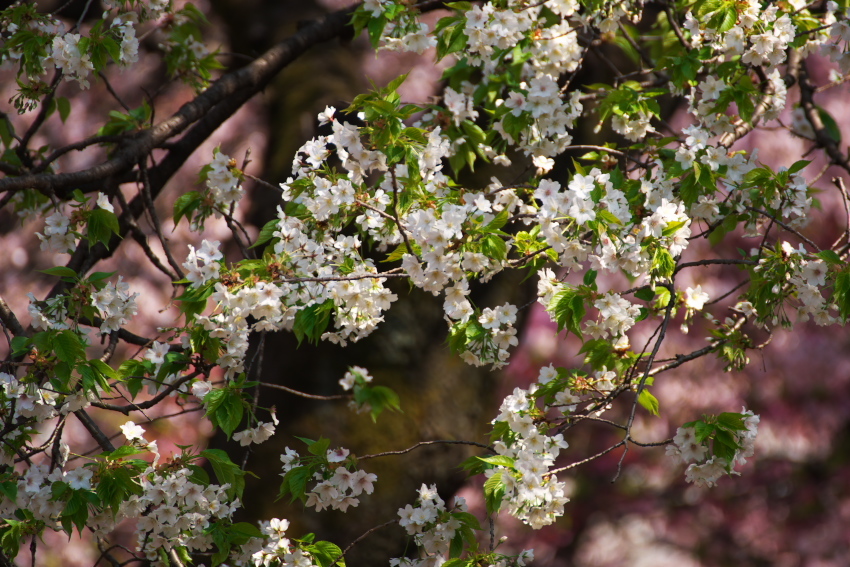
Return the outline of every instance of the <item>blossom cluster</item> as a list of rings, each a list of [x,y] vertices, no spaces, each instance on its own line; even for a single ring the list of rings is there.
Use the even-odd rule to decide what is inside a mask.
[[[774,67],[784,62],[787,48],[795,37],[801,17],[798,11],[805,6],[802,2],[792,3],[795,12],[781,13],[779,5],[772,4],[765,9],[758,0],[748,0],[743,8],[738,10],[738,20],[730,26],[724,22],[718,27],[712,27],[704,20],[699,20],[699,14],[687,12],[684,27],[689,32],[692,45],[696,47],[708,45],[718,54],[728,57],[740,56],[743,63],[754,66]],[[827,11],[822,20],[825,29],[809,34],[801,47],[804,52],[811,52],[829,38],[829,26],[835,22],[836,2],[828,2]],[[709,18],[709,22],[718,21]]]
[[[514,516],[536,529],[552,523],[564,513],[564,505],[570,500],[566,495],[566,487],[551,470],[561,450],[569,446],[561,434],[550,435],[536,424],[535,419],[539,414],[534,394],[538,386],[534,383],[528,390],[517,388],[502,401],[499,414],[493,423],[506,423],[509,433],[503,436],[504,441],[497,441],[494,446],[498,454],[509,459],[510,465],[497,467],[486,471],[488,478],[504,487],[502,507]]]
[[[398,510],[399,524],[410,535],[414,536],[415,542],[425,556],[415,560],[403,558],[391,560],[390,565],[409,565],[413,566],[429,564],[427,560],[447,555],[452,540],[455,536],[456,531],[462,526],[461,521],[449,512],[456,511],[467,512],[466,501],[461,497],[456,497],[452,508],[447,510],[445,502],[438,494],[435,485],[427,486],[423,483],[418,492],[418,496],[415,507],[409,504]]]
[[[292,492],[295,497],[306,495],[306,506],[313,507],[318,511],[328,508],[345,512],[350,507],[357,507],[360,502],[358,497],[362,494],[372,494],[377,476],[361,469],[355,470],[356,460],[349,457],[350,451],[344,448],[328,450],[317,458],[306,455],[302,457],[294,450],[287,447],[281,457],[285,491]],[[301,488],[302,495],[291,488],[291,478],[301,478],[304,483]],[[306,489],[306,484],[311,481],[315,482],[308,492]]]
[[[41,388],[36,384],[19,381],[14,375],[0,372],[0,392],[3,403],[2,407],[3,413],[11,411],[11,416],[16,419],[23,418],[33,418],[38,421],[45,421],[57,415],[56,404],[59,397],[52,389]],[[6,464],[12,464],[14,457],[11,447],[7,445],[0,453],[0,459]],[[10,441],[17,443],[21,441],[20,437],[24,437],[28,434],[25,428],[21,427],[13,430]]]
[[[748,458],[753,456],[760,417],[744,408],[739,416],[741,423],[734,425],[730,428],[722,427],[723,421],[718,420],[719,425],[710,430],[714,436],[714,448],[709,457],[709,448],[708,443],[710,436],[705,433],[708,426],[705,422],[698,422],[694,425],[687,425],[678,428],[672,444],[667,446],[666,453],[678,461],[688,464],[685,474],[687,481],[701,487],[712,487],[723,476],[730,474],[739,474],[734,471],[736,466],[745,464]],[[730,452],[728,443],[722,443],[724,437],[729,439],[734,446]],[[728,448],[724,451],[720,448],[724,445]],[[737,414],[720,414],[724,416]],[[698,434],[698,428],[703,432]]]
[[[138,518],[139,552],[155,563],[163,550],[209,551],[213,524],[225,526],[240,503],[235,485],[210,485],[188,456],[160,465],[158,452],[133,422],[120,427],[132,447],[75,469],[64,468],[70,448],[57,441],[57,467],[13,465],[49,421],[94,404],[105,390],[152,377],[151,395],[185,378],[191,363],[203,377],[190,389],[204,404],[208,417],[244,446],[268,440],[279,423],[272,409],[270,422],[257,421],[253,406],[241,431],[250,333],[290,330],[298,337],[347,345],[373,333],[397,297],[386,282],[395,278],[441,298],[451,346],[468,364],[504,367],[517,340],[515,304],[474,305],[472,290],[505,270],[522,268],[538,275],[538,298],[556,323],[582,338],[587,367],[569,375],[551,365],[540,370],[538,383],[507,395],[494,422],[495,456],[485,457],[487,500],[537,529],[563,515],[568,491],[554,463],[567,444],[558,427],[578,418],[601,415],[621,392],[635,386],[625,369],[639,368],[627,335],[642,319],[657,315],[663,291],[685,304],[686,318],[711,304],[701,285],[677,291],[673,281],[699,222],[721,236],[742,224],[748,236],[765,235],[778,226],[792,233],[805,226],[814,200],[800,163],[774,171],[758,162],[758,152],[729,151],[744,130],[779,117],[792,83],[780,68],[792,47],[805,56],[820,47],[845,73],[850,66],[850,26],[833,1],[816,18],[800,0],[763,6],[759,1],[692,3],[680,40],[692,69],[674,61],[650,83],[622,80],[585,91],[569,86],[591,46],[639,20],[640,3],[597,1],[592,14],[575,0],[457,4],[432,32],[405,2],[367,0],[355,15],[385,26],[378,35],[388,48],[453,55],[459,63],[446,71],[446,87],[431,105],[405,104],[397,92],[401,80],[355,100],[345,115],[328,106],[317,119],[330,132],[307,141],[296,153],[290,178],[282,185],[277,218],[264,227],[254,245],[258,257],[227,263],[218,240],[189,247],[181,305],[187,320],[167,342],[152,340],[117,370],[87,350],[93,346],[79,326],[100,318],[100,332],[116,338],[138,310],[137,296],[120,277],[113,284],[64,267],[46,271],[78,289],[40,302],[30,293],[31,333],[11,340],[14,356],[30,356],[17,375],[0,372],[0,408],[17,426],[3,438],[3,481],[17,488],[17,498],[0,500],[3,518],[25,509],[51,529],[91,528],[102,537],[124,518]],[[750,269],[750,283],[730,318],[716,324],[712,346],[731,343],[749,318],[762,326],[788,324],[785,302],[792,301],[798,319],[831,325],[847,318],[849,281],[843,249],[809,252],[786,242],[774,248],[767,239],[738,262]],[[52,16],[39,16],[22,4],[0,16],[0,60],[22,66],[21,84],[33,87],[50,64],[85,87],[107,50],[120,66],[138,60],[137,26],[171,10],[165,0],[107,3],[98,33],[67,33]],[[359,469],[355,457],[324,440],[310,443],[307,455],[285,449],[282,490],[318,510],[346,510],[372,491],[376,476]],[[746,411],[682,426],[666,452],[688,464],[687,481],[710,487],[752,455],[759,417]],[[118,232],[110,197],[99,193],[93,209],[80,191],[72,214],[29,189],[12,198],[21,211],[44,213],[46,225],[38,236],[43,251],[69,253],[88,222],[89,244],[108,243]],[[400,523],[423,551],[418,559],[394,559],[395,565],[441,564],[459,534],[467,543],[475,524],[461,499],[448,509],[433,487],[422,486],[417,504],[399,510]],[[229,216],[244,194],[244,175],[229,156],[217,150],[203,173],[205,189],[182,196],[174,213],[199,231],[208,216]],[[320,562],[309,544],[285,537],[289,522],[275,518],[234,552],[236,564],[308,566]],[[635,145],[619,151],[612,143],[576,159],[569,174],[555,178],[556,158],[571,148],[576,120],[590,111]],[[204,83],[215,61],[194,27],[162,41],[167,64]],[[365,369],[353,367],[340,382],[357,408],[379,413],[369,400],[394,405]],[[661,139],[657,97],[670,92],[683,96],[694,121],[671,138]],[[126,497],[115,507],[96,500],[109,489],[103,478],[126,466]],[[493,178],[483,184],[457,175],[480,160],[492,162]],[[798,109],[791,129],[814,140],[807,113]],[[621,274],[630,279],[631,290],[599,289]],[[123,458],[142,448],[155,454],[154,464]],[[191,13],[161,21],[163,27],[189,25]],[[225,385],[213,391],[210,366],[224,373]],[[380,271],[376,251],[396,267]],[[34,37],[32,52],[21,53],[26,37]],[[486,564],[507,565],[511,560],[491,558]],[[584,273],[583,284],[569,283],[576,273]],[[244,471],[232,465],[233,482]],[[188,396],[185,385],[171,395]]]
[[[241,199],[243,191],[239,177],[234,173],[235,161],[229,156],[216,149],[213,160],[209,165],[206,174],[206,185],[209,197],[212,202],[215,216],[220,219],[222,212],[228,212]]]
[[[788,274],[787,281],[800,303],[798,310],[798,320],[805,321],[810,317],[819,325],[824,326],[834,324],[838,320],[829,312],[837,308],[835,304],[828,301],[822,294],[822,288],[826,286],[829,267],[824,260],[812,258],[801,243],[796,250],[787,241],[782,243],[781,248],[784,257],[796,268],[792,274]]]
[[[108,283],[100,289],[92,293],[91,300],[93,306],[97,308],[103,319],[100,329],[101,333],[109,333],[118,330],[130,320],[138,311],[136,300],[138,293],[130,293],[129,284],[123,281],[120,275],[116,283]]]
[[[71,219],[62,210],[57,210],[45,218],[45,226],[42,233],[36,233],[41,242],[41,249],[65,253],[76,248],[77,235],[71,229]]]
[[[182,546],[189,550],[206,551],[212,547],[213,541],[207,529],[212,521],[229,518],[240,506],[239,500],[228,497],[229,484],[204,486],[192,481],[193,471],[187,468],[181,468],[173,471],[151,470],[149,475],[142,475],[144,495],[129,499],[125,509],[139,514],[152,507],[137,523],[138,550],[150,561],[159,560],[159,549],[168,550]]]
[[[283,567],[311,567],[317,564],[313,557],[302,547],[284,535],[290,524],[288,520],[276,518],[261,522],[260,529],[265,538],[252,538],[247,545],[243,546],[241,555],[235,561],[235,565],[250,565],[254,567],[268,567],[272,565]]]
[[[272,422],[258,422],[255,427],[246,429],[233,434],[233,440],[239,442],[241,446],[246,446],[250,444],[259,444],[269,439],[275,433],[275,429],[279,422],[273,409],[271,413]]]

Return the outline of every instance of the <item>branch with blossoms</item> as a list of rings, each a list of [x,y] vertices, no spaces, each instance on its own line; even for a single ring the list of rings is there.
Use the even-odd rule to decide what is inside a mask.
[[[25,326],[6,300],[0,303],[7,353],[0,375],[0,508],[7,519],[0,529],[3,563],[48,530],[87,533],[104,542],[122,520],[132,519],[137,543],[126,560],[154,564],[341,565],[344,552],[333,542],[288,535],[289,520],[274,518],[257,525],[233,521],[246,489],[250,452],[238,466],[224,450],[187,447],[166,457],[135,417],[114,430],[104,412],[154,419],[174,398],[183,417],[199,408],[212,426],[244,448],[269,441],[280,425],[275,408],[261,406],[261,387],[321,401],[348,400],[350,408],[377,420],[386,411],[402,411],[404,399],[355,365],[339,381],[343,394],[313,394],[260,379],[264,341],[251,356],[251,336],[290,332],[300,341],[351,344],[372,335],[398,298],[392,279],[441,298],[449,349],[471,366],[506,367],[518,342],[518,314],[533,305],[484,304],[470,290],[518,270],[537,281],[537,302],[558,329],[582,341],[575,368],[543,366],[531,386],[516,389],[500,403],[489,440],[424,440],[407,447],[358,457],[318,433],[283,452],[279,495],[313,509],[345,511],[377,496],[377,476],[360,467],[361,461],[404,454],[432,444],[470,445],[485,451],[462,464],[471,476],[482,475],[489,534],[461,497],[448,503],[426,482],[397,521],[416,549],[416,556],[393,559],[391,565],[526,565],[534,552],[501,553],[495,543],[495,515],[509,514],[537,530],[568,512],[569,490],[558,475],[622,449],[615,480],[631,447],[664,447],[673,460],[687,465],[685,480],[706,488],[737,472],[753,454],[760,417],[745,409],[701,416],[659,441],[633,439],[636,419],[663,411],[653,392],[661,375],[703,356],[716,355],[730,372],[747,366],[750,350],[765,348],[754,336],[813,319],[818,325],[842,325],[850,314],[849,244],[818,247],[817,227],[808,226],[814,202],[804,159],[777,169],[732,144],[781,117],[790,87],[799,89],[801,103],[790,129],[849,172],[831,116],[813,102],[818,90],[801,57],[821,51],[844,74],[850,72],[850,25],[841,7],[729,1],[670,2],[646,34],[632,33],[645,12],[642,4],[618,2],[458,3],[369,0],[309,25],[238,70],[218,74],[217,53],[202,45],[203,15],[190,5],[176,11],[165,1],[109,3],[104,17],[89,28],[72,27],[23,3],[3,10],[0,59],[17,69],[16,111],[39,110],[29,124],[4,113],[0,131],[1,209],[44,224],[37,236],[43,253],[69,256],[66,263],[42,271],[52,290],[27,297]],[[408,103],[397,93],[406,76],[354,98],[344,113],[328,106],[316,119],[331,132],[308,141],[296,152],[288,180],[276,187],[216,148],[195,189],[168,203],[174,225],[198,236],[181,263],[156,212],[165,184],[210,134],[310,46],[349,33],[349,26],[380,50],[433,51],[446,64],[444,91],[430,103]],[[86,88],[113,65],[127,68],[138,60],[138,32],[156,34],[170,75],[197,90],[195,97],[162,122],[154,123],[156,101],[110,113],[95,136],[54,148],[30,148],[55,112],[65,122],[75,101],[59,96],[62,80]],[[149,264],[172,280],[175,323],[152,334],[131,332],[143,297],[119,274],[95,269],[127,248],[127,235],[140,245]],[[237,215],[247,179],[280,198],[276,215],[252,242]],[[746,271],[745,282],[714,301],[701,286],[681,283],[697,266]],[[575,455],[568,439],[593,422],[612,427],[623,437],[592,456]],[[758,247],[733,257],[703,258],[694,241],[716,244],[737,235],[762,238]],[[691,327],[707,335],[710,345],[681,356],[669,352],[674,319],[681,316],[683,333]],[[577,85],[578,71],[594,56],[614,69],[610,84]],[[65,155],[102,143],[106,156],[75,171],[61,172]],[[226,260],[221,241],[204,237],[213,223],[224,223],[242,256]],[[87,455],[65,431],[72,412],[99,449]],[[639,69],[621,71],[599,47],[609,41],[641,63]],[[682,105],[689,125],[673,132],[660,99]],[[591,119],[605,143],[573,143],[580,121]],[[489,183],[467,181],[464,170],[484,166],[494,173]],[[441,6],[448,10],[431,31],[420,16]],[[644,330],[649,337],[639,350],[630,341]],[[119,563],[113,546],[103,545],[102,556]],[[133,183],[138,193],[128,204],[123,185]],[[796,244],[779,240],[777,226]]]

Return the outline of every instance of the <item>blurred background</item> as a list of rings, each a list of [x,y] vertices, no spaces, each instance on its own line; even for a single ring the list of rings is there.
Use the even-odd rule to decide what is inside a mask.
[[[569,484],[572,500],[558,523],[536,532],[509,518],[498,518],[497,534],[508,537],[503,550],[535,549],[534,565],[566,567],[683,567],[712,566],[838,567],[850,564],[850,335],[838,327],[823,329],[809,322],[771,335],[753,329],[757,343],[771,339],[743,372],[723,373],[723,363],[707,356],[657,378],[653,391],[661,403],[661,418],[638,412],[634,435],[643,442],[670,438],[678,426],[708,413],[751,409],[761,415],[756,454],[738,478],[723,478],[714,489],[701,489],[684,483],[684,468],[665,457],[663,449],[630,449],[615,483],[619,451],[561,475]],[[308,531],[344,547],[372,527],[396,518],[396,509],[414,501],[420,483],[436,483],[443,498],[460,493],[479,517],[484,517],[479,478],[467,482],[457,465],[474,452],[460,445],[435,445],[403,455],[364,461],[364,468],[379,475],[375,493],[347,512],[306,512],[300,503],[274,502],[280,479],[280,454],[287,445],[301,452],[303,445],[293,436],[325,437],[359,455],[409,447],[420,440],[453,439],[484,441],[502,398],[516,386],[527,386],[549,362],[569,368],[581,367],[577,340],[561,337],[537,303],[521,312],[521,341],[506,371],[492,373],[466,365],[448,352],[440,299],[400,284],[392,290],[399,296],[380,329],[364,341],[345,349],[329,344],[298,346],[292,335],[267,336],[260,379],[315,394],[339,394],[337,382],[351,364],[367,367],[378,382],[399,392],[404,414],[382,414],[376,423],[347,409],[344,401],[314,401],[263,388],[262,406],[276,405],[281,423],[277,435],[248,454],[247,467],[261,478],[249,478],[241,520],[289,518],[294,538]],[[316,134],[316,114],[330,104],[343,109],[356,94],[409,72],[400,94],[409,102],[427,102],[440,92],[441,66],[433,64],[433,54],[374,53],[362,38],[317,46],[285,70],[272,86],[219,129],[172,180],[157,206],[178,261],[200,237],[170,222],[170,203],[181,193],[195,188],[196,175],[218,145],[241,164],[250,148],[249,172],[274,184],[287,179],[295,150]],[[224,65],[233,69],[294,32],[302,22],[351,3],[331,0],[203,0],[194,3],[210,17],[207,45],[222,48]],[[64,263],[68,256],[44,258],[33,235],[40,224],[22,224],[7,211],[0,211],[0,291],[26,325],[26,291],[42,297],[49,286],[35,271]],[[126,242],[121,253],[96,269],[119,271],[144,300],[130,330],[148,337],[175,319],[167,278],[150,269],[139,247]],[[141,50],[139,72],[110,74],[109,81],[132,108],[156,90],[158,117],[167,116],[193,95],[186,87],[168,83],[155,57]],[[84,92],[64,82],[59,89],[75,103],[73,114],[64,126],[53,116],[40,141],[56,146],[93,134],[106,111],[120,108],[100,82]],[[811,144],[786,132],[796,91],[790,90],[788,110],[779,121],[741,141],[734,149],[758,150],[766,165],[789,165],[807,153]],[[198,428],[194,414],[151,422],[148,438],[157,438],[165,456],[178,444],[207,443],[232,451],[238,463],[245,450]],[[827,169],[816,183],[822,205],[806,234],[829,246],[848,223],[831,178],[840,172]],[[383,565],[409,548],[403,529],[390,525],[368,536],[347,555],[348,565]],[[534,298],[536,282],[515,274],[494,279],[494,285],[472,291],[477,305],[526,304]],[[99,555],[91,543],[49,533],[43,565],[91,566]],[[595,424],[571,429],[564,463],[580,460],[620,440],[618,431]],[[247,181],[248,194],[237,216],[253,234],[274,215],[279,195]],[[715,299],[744,280],[742,271],[707,266],[681,274],[679,287],[699,284]],[[817,100],[836,120],[846,140],[850,133],[846,85],[823,92]],[[669,357],[705,346],[699,318],[688,333],[670,335],[661,354]],[[740,237],[715,250],[696,240],[687,254],[723,257],[759,244]],[[59,166],[68,171],[98,160],[97,147],[85,152],[69,153]],[[575,84],[606,81],[607,66],[589,62]],[[598,142],[592,115],[575,131],[575,144]],[[826,61],[811,58],[813,80],[822,85],[830,71]],[[687,124],[685,115],[671,103],[668,122],[675,131]],[[229,239],[225,223],[210,222],[205,238]],[[470,186],[486,184],[495,171],[482,168],[465,180]],[[806,174],[810,180],[827,166],[815,151]],[[88,435],[70,420],[65,434],[83,443]],[[560,160],[551,177],[566,180],[568,160]],[[62,14],[73,19],[85,2],[73,1]],[[650,334],[638,329],[631,337],[632,345],[642,345]],[[0,93],[8,100],[13,85],[2,79]],[[175,403],[157,410],[164,416],[175,409]],[[99,416],[117,429],[114,416]],[[134,356],[136,350],[126,349],[119,356]]]

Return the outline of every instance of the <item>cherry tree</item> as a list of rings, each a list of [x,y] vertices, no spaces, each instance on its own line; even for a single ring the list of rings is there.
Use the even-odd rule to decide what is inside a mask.
[[[460,2],[369,0],[304,25],[295,34],[239,68],[227,69],[204,39],[206,16],[191,4],[158,0],[110,0],[96,19],[69,20],[22,1],[0,12],[0,59],[13,93],[0,120],[0,218],[37,237],[45,266],[37,276],[48,291],[0,299],[4,360],[0,369],[0,490],[2,565],[29,550],[35,563],[45,532],[89,537],[104,564],[344,566],[346,552],[377,528],[399,525],[415,550],[390,565],[526,565],[535,553],[502,549],[495,518],[507,514],[538,530],[570,512],[566,475],[610,453],[621,455],[610,476],[618,479],[630,452],[665,452],[694,486],[709,487],[739,471],[754,454],[760,417],[745,407],[696,416],[656,439],[639,436],[635,420],[664,412],[652,388],[702,357],[718,357],[729,372],[742,370],[775,329],[843,325],[850,311],[849,232],[824,245],[825,226],[810,222],[819,204],[812,186],[833,166],[833,203],[848,210],[844,178],[850,169],[836,120],[814,101],[818,93],[841,87],[850,69],[847,2],[705,0],[658,2],[579,0]],[[512,390],[493,414],[489,439],[425,439],[410,448],[361,457],[320,434],[298,440],[279,430],[278,409],[264,405],[257,389],[283,386],[257,381],[258,357],[249,346],[271,333],[291,333],[301,341],[350,345],[372,334],[398,299],[397,281],[440,298],[449,349],[467,364],[495,371],[508,365],[519,340],[517,316],[533,304],[475,304],[471,291],[517,271],[537,283],[537,302],[559,329],[580,342],[576,367],[543,364],[531,386]],[[375,49],[427,54],[445,66],[439,98],[402,100],[403,75],[315,117],[321,133],[297,150],[287,181],[272,184],[244,158],[217,148],[205,156],[197,183],[166,203],[171,219],[161,219],[156,206],[168,198],[167,185],[215,132],[311,46],[349,35],[366,35]],[[169,455],[146,435],[147,415],[206,423],[243,447],[282,437],[279,497],[342,512],[380,498],[380,479],[368,469],[370,458],[391,458],[426,444],[463,443],[477,450],[459,466],[482,481],[483,514],[473,514],[463,497],[446,502],[427,482],[393,518],[380,518],[353,542],[333,542],[290,530],[289,518],[267,518],[258,525],[234,520],[251,477],[251,466],[220,449],[185,445]],[[109,81],[125,69],[144,71],[153,59],[194,94],[177,109],[152,93],[131,107]],[[338,398],[377,421],[406,402],[361,366],[339,376]],[[808,142],[813,157],[774,165],[741,142],[761,129],[779,127]],[[98,129],[69,141],[53,130],[83,109],[79,98],[99,84],[124,107],[96,117]],[[169,290],[149,296],[103,266],[140,249],[141,268],[167,277]],[[257,229],[244,225],[239,206],[248,187],[275,195],[277,217]],[[579,455],[566,449],[588,423],[610,426],[620,438],[598,453]],[[716,266],[734,271],[735,283],[714,298],[689,274]],[[610,81],[590,84],[582,73],[591,55],[612,68]],[[705,345],[686,354],[672,350],[671,336],[704,333]],[[141,309],[166,311],[170,323],[147,329],[138,322]],[[808,69],[812,61],[828,61],[831,75],[820,83]],[[577,125],[596,123],[597,144],[582,141]],[[134,540],[126,545],[113,537],[117,526],[132,526]],[[165,223],[194,239],[177,248]],[[487,183],[467,175],[478,166],[493,174]],[[85,438],[67,433],[73,420],[83,425]],[[722,246],[746,235],[748,247]],[[26,264],[9,255],[7,270]],[[683,108],[678,124],[667,109]],[[225,256],[224,239],[239,253]]]

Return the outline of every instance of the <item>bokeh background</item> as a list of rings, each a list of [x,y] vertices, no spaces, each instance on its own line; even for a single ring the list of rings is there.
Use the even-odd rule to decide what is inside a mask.
[[[496,533],[507,537],[502,550],[536,549],[534,565],[566,567],[711,567],[718,566],[839,567],[850,564],[850,335],[841,327],[823,329],[806,322],[771,335],[753,328],[757,342],[770,340],[743,372],[725,373],[721,362],[707,356],[657,378],[653,391],[662,405],[660,418],[639,412],[634,431],[638,440],[653,441],[671,437],[677,426],[707,413],[749,408],[762,416],[755,456],[737,478],[723,478],[715,489],[701,489],[684,483],[684,469],[664,456],[663,448],[629,450],[616,481],[619,450],[564,475],[572,492],[566,513],[556,524],[535,532],[510,518],[499,518]],[[436,483],[445,499],[456,492],[466,497],[473,512],[484,517],[479,479],[466,480],[456,466],[472,452],[460,445],[430,446],[401,456],[367,460],[364,468],[379,475],[375,494],[345,514],[334,511],[317,514],[275,499],[283,447],[302,448],[294,436],[326,437],[359,455],[405,448],[423,439],[465,439],[483,441],[503,395],[534,380],[543,364],[580,367],[579,342],[561,337],[536,303],[521,313],[521,341],[508,368],[496,374],[467,366],[447,351],[439,299],[398,285],[399,299],[376,334],[352,347],[300,345],[288,334],[266,338],[261,379],[316,394],[339,394],[337,383],[349,365],[367,366],[378,382],[392,386],[401,396],[404,414],[381,415],[377,423],[348,410],[343,402],[314,401],[263,388],[262,405],[275,405],[282,422],[277,435],[248,454],[248,467],[262,478],[249,480],[241,519],[290,518],[293,537],[309,531],[344,547],[367,530],[394,518],[398,508],[413,501],[420,483]],[[200,237],[170,223],[170,204],[179,194],[195,188],[196,175],[218,146],[241,163],[250,148],[249,172],[273,183],[286,180],[296,148],[316,133],[316,114],[329,104],[343,109],[356,94],[409,72],[401,91],[405,101],[427,102],[439,93],[441,69],[431,54],[374,53],[363,38],[318,45],[284,71],[274,85],[219,129],[171,182],[157,204],[165,230],[179,260]],[[203,0],[194,3],[210,16],[207,44],[221,48],[225,65],[235,67],[295,32],[300,22],[351,4],[347,0]],[[841,173],[828,168],[808,141],[793,137],[784,126],[791,123],[790,109],[776,122],[739,142],[734,149],[759,149],[760,160],[773,166],[790,164],[804,156],[815,160],[806,171],[822,204],[805,233],[822,245],[830,245],[847,226],[846,214],[830,178]],[[8,211],[0,211],[0,292],[26,325],[26,291],[42,297],[51,284],[36,271],[64,263],[66,256],[46,257],[38,248],[39,223],[22,223]],[[96,269],[118,271],[144,299],[129,330],[150,337],[175,319],[168,280],[150,268],[139,246],[127,241],[119,254]],[[64,125],[54,116],[39,141],[56,146],[94,134],[107,111],[121,108],[100,82],[80,93],[75,84],[62,84],[59,93],[72,99],[75,111]],[[113,87],[132,108],[155,91],[158,116],[167,116],[193,95],[187,88],[168,82],[156,57],[143,49],[138,71],[108,75]],[[214,437],[193,412],[162,420],[156,417],[188,409],[174,401],[149,413],[148,438],[157,438],[165,456],[179,444],[216,445],[243,457],[244,449]],[[349,565],[387,565],[387,558],[403,554],[408,545],[402,529],[394,525],[372,533],[349,553]],[[100,555],[89,540],[47,533],[39,565],[91,566]],[[477,305],[526,304],[534,298],[534,282],[507,275],[472,293]],[[571,429],[565,463],[579,460],[619,441],[618,430],[591,424]],[[248,194],[236,215],[252,234],[275,214],[277,194],[249,181]],[[716,298],[743,281],[745,273],[722,267],[704,267],[681,274],[679,286],[699,284]],[[833,115],[846,139],[850,136],[849,91],[843,84],[818,95],[817,102]],[[663,346],[661,357],[690,352],[705,345],[699,317],[688,334],[674,333]],[[759,243],[740,237],[715,250],[697,241],[687,253],[720,257]],[[59,167],[66,172],[99,160],[98,148],[65,155]],[[592,116],[579,124],[575,143],[597,143]],[[65,430],[71,444],[92,445],[85,431],[73,420]],[[826,83],[830,67],[815,56],[809,60],[816,83]],[[605,65],[586,64],[582,80],[605,81]],[[683,111],[671,103],[668,122],[674,130],[688,124]],[[205,238],[228,241],[225,224],[210,222]],[[484,168],[466,180],[470,184],[486,184],[494,171]],[[13,86],[5,69],[0,82],[0,98],[9,99]],[[115,432],[123,417],[97,414]],[[565,159],[551,174],[562,181],[569,172]],[[642,345],[649,333],[639,328],[631,337],[633,345]],[[67,8],[69,17],[85,3],[75,1]],[[18,564],[30,565],[30,557],[21,553]],[[125,349],[118,356],[137,356],[134,349]],[[229,246],[230,258],[238,259],[238,249]],[[122,528],[128,546],[130,529]]]

